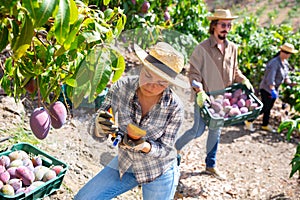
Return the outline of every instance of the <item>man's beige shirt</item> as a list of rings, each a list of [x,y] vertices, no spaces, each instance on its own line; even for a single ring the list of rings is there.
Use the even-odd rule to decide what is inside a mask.
[[[206,92],[210,91],[221,90],[228,86],[229,86],[236,82],[241,82],[246,78],[241,72],[238,67],[237,57],[238,55],[237,46],[232,42],[225,40],[225,49],[224,54],[219,50],[217,46],[217,42],[212,34],[209,38],[198,44],[194,50],[190,59],[190,68],[188,76],[190,81],[195,80],[202,83],[203,87]]]

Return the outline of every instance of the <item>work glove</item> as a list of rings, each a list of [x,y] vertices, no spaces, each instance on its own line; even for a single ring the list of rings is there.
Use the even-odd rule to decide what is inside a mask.
[[[123,142],[122,143],[123,147],[127,149],[131,149],[136,151],[140,151],[143,150],[146,145],[146,142],[144,138],[143,137],[139,139],[136,140],[129,137],[128,134],[124,134]]]
[[[95,119],[95,124],[94,135],[97,137],[105,137],[107,138],[109,134],[115,133],[118,129],[118,126],[115,125],[113,120],[111,119],[113,118],[112,114],[107,111],[100,110],[97,115]]]
[[[254,92],[254,89],[252,85],[248,79],[246,79],[242,81],[242,84],[246,86],[247,88],[253,92]]]
[[[272,89],[271,92],[271,97],[272,99],[276,99],[278,96],[278,94],[276,90],[274,89]]]
[[[202,108],[204,106],[204,102],[206,101],[210,102],[210,98],[209,97],[206,93],[205,91],[201,91],[197,93],[197,97],[196,101],[200,108]]]

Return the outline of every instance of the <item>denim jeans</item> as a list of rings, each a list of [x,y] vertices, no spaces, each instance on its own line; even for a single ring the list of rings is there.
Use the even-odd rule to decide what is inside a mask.
[[[129,169],[123,176],[121,180],[120,178],[118,168],[118,160],[116,156],[107,166],[94,177],[78,192],[74,198],[74,200],[102,200],[111,199],[139,185],[133,173]],[[170,200],[174,197],[179,180],[179,169],[176,162],[166,171],[166,172],[156,179],[150,183],[142,184],[142,191],[144,200],[150,200],[154,199],[161,200]]]
[[[206,125],[202,118],[200,114],[200,109],[196,102],[195,101],[194,112],[194,122],[193,127],[185,132],[182,136],[178,138],[175,144],[175,149],[180,150],[187,144],[192,140],[199,137],[204,133]],[[207,155],[205,160],[206,164],[206,167],[210,167],[211,168],[216,166],[216,157],[218,146],[220,139],[221,130],[220,128],[212,129],[209,128],[209,130],[206,145],[206,151]]]

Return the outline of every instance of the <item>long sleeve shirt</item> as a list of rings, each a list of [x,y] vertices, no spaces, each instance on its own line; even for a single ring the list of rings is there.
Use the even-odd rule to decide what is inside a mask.
[[[142,117],[142,112],[136,92],[139,86],[139,76],[129,76],[121,79],[112,86],[107,95],[105,100],[99,109],[108,109],[110,106],[117,117],[118,125],[122,131],[126,131],[126,128],[129,123],[136,125],[147,132],[145,138],[151,145],[151,149],[149,153],[143,153],[123,148],[119,144],[118,153],[118,158],[120,179],[126,171],[131,168],[139,184],[147,183],[152,181],[164,173],[172,164],[176,159],[177,152],[174,146],[176,135],[183,121],[183,117],[184,111],[182,103],[169,87],[165,89],[159,102],[151,109],[149,113]]]
[[[225,39],[225,50],[223,54],[217,46],[217,41],[212,34],[209,38],[198,44],[194,50],[190,59],[190,69],[188,74],[190,82],[194,80],[202,83],[203,87],[206,92],[210,91],[221,90],[230,85],[236,82],[241,82],[247,78],[241,73],[238,67],[238,63],[237,59],[238,53],[237,46],[233,43]]]
[[[274,85],[276,90],[278,90],[279,86],[284,82],[284,80],[288,78],[289,68],[289,64],[287,60],[285,60],[282,62],[279,56],[279,55],[270,60],[267,64],[263,78],[260,84],[260,89],[263,89],[268,92],[271,93],[270,85]]]

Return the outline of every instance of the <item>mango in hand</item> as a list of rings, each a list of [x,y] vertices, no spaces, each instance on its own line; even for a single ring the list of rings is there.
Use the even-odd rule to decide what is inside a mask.
[[[132,124],[128,124],[127,129],[127,133],[130,138],[136,140],[140,139],[140,138],[145,136],[146,135],[146,131]]]

